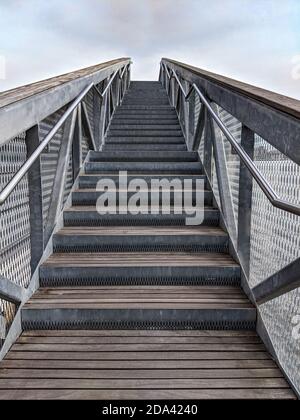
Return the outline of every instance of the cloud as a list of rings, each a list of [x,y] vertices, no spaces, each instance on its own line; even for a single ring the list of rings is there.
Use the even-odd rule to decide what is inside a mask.
[[[134,60],[133,77],[140,79],[156,79],[158,75],[158,66],[161,56],[167,56],[257,85],[293,96],[300,95],[299,81],[292,78],[292,57],[300,53],[300,31],[299,27],[300,7],[297,0],[215,0],[53,0],[45,2],[38,0],[12,0],[8,2],[0,0],[0,23],[3,34],[0,55],[5,56],[7,65],[7,79],[1,82],[1,90],[11,87],[121,56],[131,56]]]

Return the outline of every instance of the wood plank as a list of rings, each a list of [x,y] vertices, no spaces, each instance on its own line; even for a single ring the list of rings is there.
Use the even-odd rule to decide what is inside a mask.
[[[41,295],[37,292],[31,302],[40,303],[67,301],[77,301],[75,300],[85,301],[91,303],[96,301],[111,302],[123,302],[133,301],[131,302],[150,301],[156,302],[165,301],[179,302],[201,301],[206,303],[213,302],[238,302],[245,303],[247,300],[246,295],[233,295],[209,294],[193,293],[187,294],[175,293],[171,294],[155,293],[137,293],[131,294],[106,293],[93,294],[91,291],[89,294],[79,293],[68,294],[68,290],[64,294]]]
[[[6,91],[0,93],[0,108],[8,105],[14,102],[19,101],[26,98],[37,94],[49,89],[54,88],[64,83],[66,83],[76,79],[96,72],[105,68],[122,62],[123,61],[128,60],[128,58],[122,58],[114,60],[108,61],[103,63],[91,66],[61,75],[50,78],[29,84]]]
[[[87,360],[183,360],[187,359],[194,360],[272,360],[267,351],[259,351],[255,352],[251,351],[214,351],[203,352],[195,351],[181,351],[177,352],[173,351],[153,352],[146,351],[140,352],[96,352],[78,352],[66,351],[62,352],[54,351],[14,351],[12,350],[7,354],[6,359],[13,360],[43,359],[44,360],[76,360],[80,361]]]
[[[16,369],[0,369],[0,378],[13,379],[13,378],[22,379],[72,379],[159,379],[209,379],[254,378],[282,378],[283,376],[277,368],[269,369],[166,369],[115,369],[87,370],[79,368],[79,369]]]
[[[217,297],[213,295],[204,296],[192,294],[187,296],[175,295],[174,294],[170,296],[157,294],[158,295],[148,295],[144,294],[138,295],[123,295],[119,296],[114,294],[105,296],[101,295],[97,296],[76,294],[76,295],[46,296],[41,297],[37,296],[30,301],[35,304],[60,303],[81,303],[79,302],[92,303],[99,302],[106,303],[122,303],[129,302],[136,303],[140,302],[151,303],[171,302],[178,303],[225,303],[248,303],[247,298],[238,296],[234,297],[229,296],[225,297]]]
[[[62,336],[77,337],[105,337],[109,336],[116,337],[141,337],[139,336],[148,337],[148,336],[155,337],[184,337],[188,336],[213,337],[234,337],[257,336],[257,332],[250,330],[119,330],[114,330],[27,330],[22,333],[22,337],[27,336],[44,336],[48,337],[53,336],[58,337]]]
[[[223,309],[246,308],[252,308],[252,305],[244,293],[237,287],[219,287],[215,286],[209,287],[196,286],[186,287],[177,286],[170,287],[173,293],[169,293],[168,287],[158,287],[152,286],[148,287],[138,286],[132,288],[128,287],[98,287],[95,291],[93,287],[85,288],[84,286],[75,288],[44,288],[37,292],[33,297],[25,306],[26,309],[51,309],[55,308],[66,309],[72,308],[77,309],[153,309],[161,308],[168,309]]]
[[[262,360],[256,359],[252,360],[248,359],[234,360],[194,360],[145,360],[80,360],[80,365],[77,360],[64,360],[30,359],[12,360],[4,359],[0,364],[0,368],[5,369],[6,373],[10,369],[65,369],[69,369],[73,370],[78,368],[87,370],[108,369],[116,369],[120,370],[127,369],[152,369],[150,370],[162,369],[166,370],[171,369],[207,369],[205,370],[224,369],[272,369],[276,368],[279,371],[274,361],[270,359],[267,360],[263,359]]]
[[[147,299],[158,299],[156,298],[165,299],[193,299],[193,297],[197,299],[203,298],[204,299],[216,299],[220,300],[225,299],[246,300],[246,296],[239,291],[236,293],[231,293],[223,294],[221,290],[212,291],[204,293],[200,290],[195,290],[188,293],[177,291],[170,292],[166,291],[155,291],[155,287],[153,291],[123,291],[110,291],[108,290],[100,292],[90,290],[86,291],[83,285],[82,290],[74,291],[70,293],[70,291],[66,289],[65,291],[58,292],[54,289],[50,289],[45,293],[37,292],[32,299],[38,300],[59,299],[69,299],[81,297],[87,299],[91,299],[94,297],[97,299],[103,297],[103,299],[111,298],[116,299],[129,299],[134,298],[134,299],[143,297]]]
[[[227,254],[217,253],[159,253],[138,253],[132,252],[130,253],[55,253],[50,256],[43,265],[48,266],[82,267],[95,267],[108,266],[112,264],[116,267],[121,266],[187,266],[214,266],[235,267],[239,265]]]
[[[162,301],[183,303],[184,302],[197,302],[199,301],[205,303],[217,302],[222,303],[246,303],[248,298],[238,295],[208,295],[194,294],[174,294],[167,295],[156,293],[157,294],[138,293],[133,295],[128,293],[120,294],[109,293],[105,294],[80,294],[82,293],[74,294],[65,294],[57,295],[53,294],[45,295],[41,295],[37,293],[31,300],[32,303],[37,303],[60,302],[64,301],[66,302],[80,300],[88,303],[99,302],[107,303],[116,302],[139,302],[143,301],[150,302],[162,302]]]
[[[187,343],[181,344],[165,344],[167,343],[159,344],[136,344],[138,343],[130,344],[131,343],[123,344],[71,344],[54,344],[46,343],[48,344],[28,343],[17,343],[12,346],[12,351],[19,351],[23,352],[27,351],[60,352],[66,351],[79,352],[119,352],[123,351],[128,352],[142,352],[146,351],[161,352],[169,352],[188,351],[203,352],[212,351],[210,352],[231,351],[247,352],[251,351],[256,352],[264,351],[264,345],[259,343],[249,344],[200,344],[202,343],[194,344]]]
[[[163,379],[124,379],[120,380],[116,379],[79,379],[75,381],[71,379],[33,379],[29,378],[23,379],[6,379],[0,378],[0,389],[14,388],[17,389],[54,389],[58,388],[63,389],[65,388],[70,389],[152,389],[193,389],[202,388],[206,389],[243,388],[273,388],[290,388],[285,380],[280,378],[241,378],[211,379],[172,379],[171,381]]]
[[[22,336],[17,341],[18,344],[25,343],[35,344],[36,343],[43,344],[47,343],[52,344],[125,344],[129,343],[132,344],[144,344],[148,343],[153,344],[181,344],[185,343],[190,344],[247,344],[262,343],[259,337],[252,336],[240,337],[203,337],[199,336],[167,337],[152,336],[140,337],[113,336],[101,337],[81,337],[63,336],[59,337],[51,336],[42,337],[36,336]]]
[[[168,59],[163,59],[181,67],[191,72],[192,73],[214,82],[218,85],[224,86],[232,91],[235,91],[277,109],[286,113],[300,118],[300,105],[299,100],[252,85],[218,74],[174,60]]]
[[[162,235],[195,235],[228,236],[220,227],[200,226],[187,227],[185,226],[136,226],[102,226],[96,227],[86,226],[84,227],[65,227],[57,232],[58,235],[75,235],[108,236],[133,235],[141,236],[148,235],[153,235],[157,236]],[[86,192],[87,190],[82,190]]]
[[[2,390],[0,394],[0,400],[13,400],[20,399],[24,400],[28,399],[33,400],[57,399],[62,400],[68,399],[75,400],[81,399],[94,400],[140,400],[184,399],[207,399],[211,400],[228,399],[270,399],[275,400],[284,399],[296,399],[295,394],[289,389],[284,388],[268,389],[263,389],[259,388],[253,389],[226,389],[192,389],[184,390],[186,389],[131,390],[114,389],[112,390],[85,390],[53,389],[41,390],[37,389],[33,390],[26,389],[16,390],[17,389]]]
[[[172,295],[181,295],[199,294],[201,291],[201,295],[213,295],[221,297],[228,295],[231,296],[245,296],[241,289],[238,287],[216,286],[207,287],[201,286],[179,286],[177,288],[170,286],[159,286],[133,286],[129,285],[122,288],[122,286],[109,286],[105,287],[95,286],[80,286],[76,287],[72,286],[69,287],[39,288],[35,295],[41,297],[49,295],[58,296],[66,294],[70,295],[75,294],[79,294],[106,295],[110,294],[119,295],[125,295],[129,294],[136,295],[144,294],[151,295],[159,294]]]
[[[178,310],[182,309],[199,310],[210,309],[214,310],[223,309],[254,309],[252,305],[248,303],[242,304],[235,304],[231,303],[227,305],[225,304],[199,304],[190,302],[192,303],[179,304],[171,303],[143,303],[103,304],[90,304],[78,303],[76,304],[72,303],[52,304],[26,304],[25,309],[30,310],[56,309],[54,308],[61,309],[167,309],[178,309]]]

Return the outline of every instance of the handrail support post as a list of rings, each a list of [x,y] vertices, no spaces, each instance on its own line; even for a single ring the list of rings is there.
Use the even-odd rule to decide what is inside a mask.
[[[250,244],[251,222],[252,196],[253,178],[241,159],[240,163],[239,184],[238,218],[238,242],[237,240],[238,253],[246,275],[249,276],[250,266]],[[254,149],[255,137],[254,132],[242,124],[241,137],[241,145],[250,158],[253,160],[254,154]]]
[[[73,181],[75,180],[81,168],[82,162],[82,154],[81,150],[82,138],[82,113],[81,104],[79,104],[77,108],[77,116],[75,126],[73,142],[72,147],[72,151],[73,173]]]
[[[41,168],[40,157],[38,157],[30,167],[27,174],[28,178],[29,204],[30,218],[30,230],[31,264],[31,273],[34,272],[43,253],[44,247],[44,237],[43,228],[44,224],[43,217],[43,199],[41,175]],[[25,140],[27,155],[27,159],[32,155],[40,144],[39,131],[39,126],[36,125],[26,131]]]

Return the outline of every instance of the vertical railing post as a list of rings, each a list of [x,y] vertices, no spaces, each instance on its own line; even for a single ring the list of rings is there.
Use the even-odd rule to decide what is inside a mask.
[[[205,123],[204,132],[204,146],[203,163],[206,173],[209,179],[210,181],[211,179],[211,172],[212,152],[212,135],[213,135],[209,117],[208,118],[208,113],[206,109],[205,110],[205,115],[204,119]]]
[[[112,83],[109,88],[108,95],[108,101],[109,105],[108,112],[109,110],[107,117],[107,126],[108,126],[110,121],[113,110],[113,94],[112,96],[113,83]]]
[[[73,173],[73,181],[75,180],[81,168],[82,162],[82,151],[81,147],[82,143],[82,113],[81,104],[79,104],[77,108],[77,115],[74,133],[74,135],[72,147],[72,151]]]
[[[107,101],[107,94],[105,94],[101,101],[100,121],[100,140],[101,144],[100,147],[102,146],[104,142],[105,128],[106,117]],[[103,82],[102,91],[103,91],[107,85],[108,81],[108,79],[107,79]]]
[[[125,92],[129,87],[131,79],[131,66],[129,65],[128,64],[127,69],[125,73],[126,73],[126,77]]]
[[[96,150],[100,150],[99,149],[101,145],[101,126],[100,122],[101,106],[101,99],[98,94],[97,95],[94,91],[93,96],[93,107],[94,137],[96,146]]]
[[[237,229],[230,186],[230,182],[228,172],[225,149],[223,140],[221,132],[219,128],[214,126],[214,122],[211,116],[208,117],[210,127],[214,156],[218,185],[220,199],[222,211],[230,234],[232,239],[235,241],[237,240]],[[217,108],[215,104],[210,104],[215,111],[217,114]]]
[[[40,259],[42,256],[44,248],[44,236],[43,205],[42,187],[41,174],[40,156],[32,165],[28,172],[29,203],[30,215],[30,233],[31,255],[31,269],[32,275],[36,268]],[[38,124],[26,131],[25,139],[27,154],[27,159],[29,158],[40,144],[39,133],[39,129]]]
[[[195,131],[195,95],[196,94],[192,93],[189,99],[188,104],[188,133],[187,146],[189,151],[193,150],[193,146]]]
[[[204,105],[201,105],[201,107],[198,118],[196,126],[194,133],[192,146],[192,150],[197,151],[198,151],[202,136],[205,129],[206,113],[206,109]]]
[[[238,252],[244,269],[247,276],[249,276],[250,266],[250,245],[251,223],[252,197],[253,179],[250,173],[241,160],[240,166],[239,183],[238,219]],[[248,155],[253,160],[254,155],[255,133],[247,127],[242,124],[241,139],[241,145]]]
[[[112,83],[111,88],[111,112],[112,114],[117,104],[117,97],[118,85],[118,81],[119,79],[117,75]]]
[[[119,80],[119,84],[118,99],[118,106],[120,105],[122,100],[123,94],[124,89],[123,91],[124,82],[126,75],[127,74],[124,74],[122,79],[121,77]]]
[[[170,80],[170,92],[169,96],[171,101],[171,104],[174,108],[175,106],[175,84],[173,76]]]
[[[164,79],[165,81],[165,69],[163,65],[162,66],[162,62],[160,65],[159,80],[164,88],[165,88]]]
[[[164,74],[164,82],[165,88],[167,92],[168,95],[169,92],[169,87],[168,89],[169,81],[167,71],[165,71]]]
[[[77,115],[77,110],[75,109],[70,117],[66,121],[64,125],[62,139],[58,157],[56,172],[53,183],[52,193],[49,207],[47,220],[45,226],[44,235],[46,244],[48,241],[54,228],[63,205],[64,199],[65,186],[67,177],[70,159],[72,142],[73,138]]]
[[[182,92],[182,118],[184,122],[185,134],[186,142],[188,145],[189,139],[189,102],[185,100],[185,96]],[[188,92],[189,88],[189,84],[187,81],[183,81],[183,86],[185,90],[185,92]]]
[[[181,124],[184,130],[185,137],[186,139],[186,135],[185,118],[185,106],[186,104],[184,95],[181,89],[179,87],[179,116]],[[182,82],[180,75],[179,78]]]
[[[116,91],[115,98],[116,96],[115,109],[118,105],[119,107],[120,101],[121,84],[121,81],[122,83],[120,76],[121,75],[118,75],[116,83]]]

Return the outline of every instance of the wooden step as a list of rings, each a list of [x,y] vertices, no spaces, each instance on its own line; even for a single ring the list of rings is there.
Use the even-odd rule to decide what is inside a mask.
[[[202,164],[199,162],[168,162],[146,161],[141,162],[137,161],[119,161],[121,162],[113,161],[109,162],[105,161],[103,162],[88,162],[85,164],[84,171],[86,174],[97,173],[117,173],[120,171],[126,171],[132,173],[147,173],[151,172],[153,175],[158,174],[165,174],[163,173],[172,174],[201,174],[202,168]]]
[[[208,189],[208,185],[206,176],[202,174],[153,174],[149,173],[137,174],[128,173],[126,177],[121,174],[110,174],[104,173],[90,174],[86,174],[82,173],[79,177],[79,188],[96,188],[97,184],[102,178],[106,179],[108,178],[115,182],[114,183],[118,189],[120,186],[120,180],[124,189],[124,183],[127,188],[129,183],[137,178],[137,177],[143,179],[147,184],[149,188],[154,182],[166,180],[170,182],[177,182],[179,179],[183,185],[184,181],[185,183],[192,182],[191,188],[197,188],[197,181],[204,182],[204,188]]]
[[[255,333],[251,331],[169,331],[130,330],[114,331],[105,330],[36,331],[24,332],[0,365],[0,399],[120,399],[200,399],[247,399],[251,398],[264,399],[295,399],[295,395],[291,390]],[[156,351],[144,351],[143,346],[159,346]],[[170,346],[183,346],[185,350],[181,351],[174,347],[170,350]],[[133,345],[137,345],[134,351],[130,350]],[[210,346],[214,346],[214,350],[207,350]],[[196,344],[201,350],[193,348]]]
[[[105,151],[113,151],[117,149],[119,151],[127,151],[131,150],[136,151],[154,151],[159,152],[159,151],[163,152],[168,151],[186,151],[187,149],[186,145],[184,143],[178,144],[177,143],[173,144],[153,144],[152,142],[144,143],[146,142],[138,144],[139,143],[127,143],[121,144],[119,143],[117,147],[114,143],[106,143],[102,146],[102,150]]]
[[[139,206],[139,214],[133,214],[128,211],[127,207],[117,205],[116,207],[107,207],[107,214],[100,214],[97,210],[95,206],[73,206],[64,211],[64,222],[65,226],[113,226],[126,226],[130,225],[141,226],[149,225],[154,226],[175,226],[187,224],[187,218],[192,218],[195,214],[195,208],[182,208],[182,206],[177,208],[173,206],[161,206],[158,210],[157,214],[151,211],[151,207]],[[205,206],[203,210],[203,220],[198,221],[203,225],[216,226],[219,222],[219,210],[211,207]]]
[[[25,309],[37,309],[70,308],[78,309],[82,308],[91,309],[130,309],[134,308],[145,309],[152,309],[156,308],[167,309],[215,309],[254,308],[246,296],[238,287],[194,286],[172,286],[158,287],[154,286],[134,287],[93,287],[87,288],[84,286],[75,288],[40,288],[29,301],[25,306]]]
[[[40,281],[42,286],[105,285],[210,285],[238,285],[240,281],[240,266],[227,254],[206,252],[202,253],[148,252],[131,252],[95,253],[56,253],[50,256],[40,267]]]
[[[179,189],[175,189],[168,185],[163,192],[157,188],[152,188],[149,190],[137,189],[137,186],[126,189],[117,189],[114,191],[100,191],[96,189],[79,189],[72,192],[72,206],[95,206],[99,198],[105,193],[106,200],[109,195],[117,204],[119,204],[121,195],[124,194],[124,197],[129,200],[138,193],[138,195],[142,203],[147,203],[151,205],[151,203],[161,205],[169,202],[171,206],[176,202],[184,203],[188,197],[191,202],[194,206],[198,203],[204,202],[204,205],[211,206],[213,201],[213,194],[211,190],[197,189],[190,189],[186,188],[182,189],[184,186]]]
[[[88,287],[84,285],[80,287],[55,287],[40,288],[22,309],[22,324],[25,329],[47,328],[51,327],[56,328],[136,328],[144,326],[149,328],[202,329],[222,329],[226,326],[231,329],[254,329],[256,317],[256,310],[239,287],[227,286],[167,286],[163,287],[151,286],[135,286],[112,287],[108,286]],[[219,347],[213,343],[205,345],[200,343],[178,344],[173,343],[168,349],[185,351],[192,350],[213,351]],[[154,344],[132,344],[132,348],[126,344],[128,350],[132,351],[138,348],[145,351],[158,351],[163,345],[159,342]],[[240,346],[240,351],[257,350],[261,349],[261,345],[256,343],[247,343]],[[231,350],[233,345],[222,343],[223,349]],[[114,345],[116,351],[120,351],[124,344]],[[99,343],[99,350],[104,348]],[[57,351],[63,350],[56,346]]]
[[[90,151],[89,156],[89,162],[105,162],[109,161],[112,162],[114,161],[119,162],[123,161],[132,162],[189,162],[195,162],[199,161],[198,153],[194,152],[182,151],[165,151],[165,153],[161,154],[156,151],[153,152],[149,151],[145,152],[141,151],[132,151],[128,152],[124,151],[115,150],[110,152],[106,151],[97,152],[93,151]]]
[[[53,246],[54,252],[127,252],[131,251],[135,252],[140,251],[147,252],[160,251],[211,252],[228,252],[228,235],[221,229],[216,227],[198,226],[194,227],[188,226],[151,227],[151,226],[130,226],[126,227],[122,226],[87,227],[65,227],[55,234],[53,238]]]

